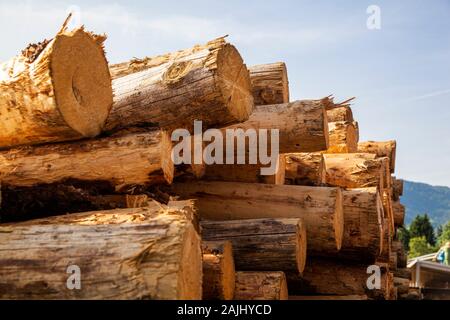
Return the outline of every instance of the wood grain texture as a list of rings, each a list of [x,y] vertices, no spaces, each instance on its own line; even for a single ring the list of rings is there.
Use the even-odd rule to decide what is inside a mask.
[[[362,142],[358,144],[358,152],[365,153],[372,153],[377,155],[377,157],[388,157],[390,162],[389,161],[391,173],[395,173],[396,155],[396,146],[397,144],[395,140],[390,141],[386,141],[378,142],[374,141]]]
[[[318,153],[295,153],[285,154],[285,183],[291,185],[318,186],[322,184],[324,180],[324,162],[322,153],[316,152]]]
[[[172,191],[183,199],[195,199],[199,214],[204,219],[219,221],[228,220],[269,218],[303,218],[307,230],[308,255],[326,255],[337,252],[341,247],[344,224],[342,197],[342,191],[338,188],[330,188],[278,185],[237,183],[227,182],[202,182],[195,182],[177,183],[172,186]]]
[[[230,241],[233,247],[233,251],[236,269],[240,271],[268,271],[275,270],[286,271],[288,270],[302,274],[306,261],[306,253],[307,245],[305,225],[301,219],[251,219],[249,220],[219,221],[201,221],[201,234],[203,239],[207,241]]]
[[[286,64],[282,62],[267,64],[253,66],[249,68],[252,89],[255,105],[262,105],[281,104],[290,102],[289,97],[289,84]]]
[[[359,125],[355,122],[349,122],[342,121],[338,122],[329,122],[329,146],[328,153],[355,153],[358,151],[359,129]]]
[[[335,108],[327,111],[327,115],[329,123],[330,122],[342,122],[340,121],[349,122],[354,122],[353,114],[352,110],[350,106],[343,106],[341,107]]]
[[[201,299],[202,263],[200,238],[188,216],[193,207],[173,208],[154,203],[151,207],[144,208],[94,212],[56,217],[17,224],[5,225],[0,226],[0,298],[5,299],[150,299]],[[68,274],[67,268],[73,265],[79,266],[81,273],[81,290],[68,290],[67,285]]]
[[[111,108],[112,102],[111,80],[103,48],[104,37],[87,32],[82,28],[71,31],[63,29],[51,40],[28,46],[20,55],[0,65],[0,148],[79,139],[98,135],[101,131]]]
[[[236,48],[220,38],[203,45],[164,55],[151,58],[137,59],[109,67],[113,76],[114,104],[106,125],[106,130],[115,130],[131,126],[156,126],[169,129],[192,128],[195,120],[203,121],[204,127],[222,126],[247,120],[252,111],[254,105],[249,74],[248,70]]]

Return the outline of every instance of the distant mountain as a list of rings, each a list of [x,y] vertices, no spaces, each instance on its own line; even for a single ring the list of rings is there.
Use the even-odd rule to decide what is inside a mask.
[[[427,213],[435,227],[443,224],[450,220],[450,188],[446,187],[428,185],[428,184],[405,181],[404,186],[404,193],[400,202],[406,206],[406,223],[408,226],[417,215]]]

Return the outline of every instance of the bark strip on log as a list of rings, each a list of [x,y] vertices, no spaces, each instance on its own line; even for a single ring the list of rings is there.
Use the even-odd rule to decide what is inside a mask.
[[[103,47],[104,36],[95,35],[80,28],[69,32],[64,28],[50,41],[45,41],[28,47],[18,56],[0,65],[0,134],[0,148],[43,143],[80,139],[84,137],[93,137],[100,134],[112,105],[112,96],[111,79]]]
[[[301,219],[254,219],[250,220],[218,221],[201,221],[201,230],[202,238],[206,241],[230,241],[233,247],[233,251],[236,269],[242,271],[268,271],[275,270],[296,272],[300,274],[302,273],[306,263],[306,249],[307,251],[306,229],[305,225]]]
[[[200,238],[188,217],[190,208],[182,210],[154,203],[151,207],[144,208],[94,212],[56,217],[24,223],[0,226],[0,299],[7,299],[143,299],[202,299],[202,259]],[[69,266],[78,266],[81,273],[81,290],[68,290],[67,281],[70,275],[67,271]]]
[[[390,167],[391,173],[395,173],[396,153],[396,141],[392,140],[393,141],[380,142],[370,141],[366,142],[362,142],[358,144],[358,152],[365,153],[372,153],[377,155],[377,157],[388,157],[390,162]]]
[[[191,183],[176,183],[171,188],[174,193],[184,199],[196,199],[196,205],[201,218],[215,221],[247,219],[272,218],[302,218],[307,228],[308,250],[308,255],[326,255],[337,252],[341,248],[342,242],[344,223],[342,199],[342,191],[338,188],[307,187],[299,186],[277,185],[222,182],[193,182]]]
[[[283,272],[236,272],[236,287],[234,300],[249,300],[288,300],[288,291],[286,277]]]
[[[143,185],[166,182],[171,183],[174,172],[174,167],[171,156],[172,148],[172,143],[166,132],[157,130],[130,133],[94,140],[89,140],[32,147],[24,147],[0,152],[0,177],[5,185],[28,187],[43,184],[49,184],[63,181],[67,179],[73,179],[85,181],[106,181],[118,187],[132,185]]]
[[[281,104],[290,102],[289,97],[289,85],[287,69],[285,63],[281,62],[278,63],[266,64],[249,67],[252,89],[255,105],[264,105]]]
[[[289,154],[285,154],[285,183],[292,185],[317,186],[321,185],[322,181],[323,181],[324,169],[323,157],[322,153],[291,153]]]
[[[247,120],[253,109],[253,100],[249,73],[239,53],[234,46],[226,42],[222,37],[204,45],[153,58],[136,59],[110,67],[113,78],[114,102],[112,110],[107,122],[106,129],[110,130],[132,126],[151,125],[169,129],[186,128],[192,128],[195,120],[203,121],[204,127],[211,127],[217,125],[227,125]]]
[[[304,101],[298,101],[286,104],[282,104],[262,106],[257,106],[248,121],[228,127],[227,129],[241,129],[245,131],[249,129],[267,129],[270,135],[270,130],[279,130],[279,153],[304,152],[312,152],[324,150],[328,149],[328,138],[329,138],[327,117],[323,100],[306,100]],[[269,145],[268,150],[271,150]]]
[[[209,241],[202,241],[203,261],[203,300],[230,300],[234,298],[235,284],[235,267],[231,241],[221,241],[217,242]]]

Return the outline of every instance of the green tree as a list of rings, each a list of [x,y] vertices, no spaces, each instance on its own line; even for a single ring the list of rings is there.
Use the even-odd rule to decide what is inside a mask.
[[[439,246],[445,245],[444,244],[448,241],[450,241],[450,221],[449,221],[442,227],[442,231],[438,239],[438,242]]]
[[[410,250],[408,256],[410,258],[414,258],[425,255],[435,252],[435,248],[432,247],[428,242],[426,238],[427,237],[421,236],[423,237],[417,237],[411,238],[409,244]]]
[[[436,245],[436,240],[433,227],[427,214],[423,215],[418,215],[412,222],[409,228],[409,231],[411,239],[416,238],[425,237],[426,241],[432,246]]]
[[[402,227],[397,230],[397,236],[399,241],[401,241],[406,251],[407,250],[408,252],[409,248],[410,234],[408,229],[406,228]]]

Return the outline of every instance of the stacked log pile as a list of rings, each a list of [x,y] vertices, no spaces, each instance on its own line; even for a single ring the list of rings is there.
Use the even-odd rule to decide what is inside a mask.
[[[0,177],[2,193],[0,215],[0,299],[193,299],[220,300],[395,299],[409,294],[405,250],[396,238],[396,229],[404,223],[404,208],[401,204],[402,180],[394,178],[396,142],[359,142],[359,126],[353,116],[350,100],[337,104],[332,97],[315,100],[290,101],[287,67],[283,62],[247,67],[237,49],[223,38],[184,50],[151,58],[135,59],[108,67],[103,50],[104,37],[79,29],[70,32],[64,26],[54,39],[30,46],[20,55],[2,66],[0,77]],[[195,130],[195,121],[202,121],[202,130],[214,129],[233,141],[231,149],[235,157],[209,163],[194,148],[205,143]],[[279,141],[267,139],[268,150],[279,149],[274,173],[268,175],[262,173],[268,165],[258,157],[249,162],[253,149],[249,143],[253,138],[249,129],[264,131],[278,130]],[[190,148],[182,151],[201,161],[194,163],[175,163],[176,143],[172,138],[176,129],[181,129]],[[244,138],[226,136],[229,130],[244,133]],[[218,150],[228,151],[223,143],[215,149],[216,160]]]

